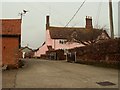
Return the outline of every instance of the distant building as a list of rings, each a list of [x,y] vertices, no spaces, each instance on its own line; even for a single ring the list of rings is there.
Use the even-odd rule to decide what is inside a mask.
[[[21,46],[21,19],[1,19],[0,22],[1,22],[0,26],[1,24],[0,29],[0,41],[2,41],[2,49],[1,47],[2,51],[2,66],[5,65],[9,66],[10,67],[14,67],[14,68],[18,67],[19,63],[19,49]]]
[[[29,58],[33,57],[34,53],[34,51],[30,48],[27,46],[23,47],[19,50],[22,52],[22,58]]]
[[[85,46],[85,44],[90,42],[91,41],[95,42],[96,41],[100,40],[109,39],[109,37],[106,31],[102,29],[99,29],[93,28],[92,23],[92,17],[87,16],[86,19],[86,26],[84,27],[60,27],[50,26],[49,17],[48,15],[46,18],[46,41],[44,43],[35,54],[34,56],[36,57],[40,57],[42,55],[46,54],[46,50],[47,51],[50,49],[47,47],[51,47],[51,49],[56,50],[62,49],[64,50],[73,48],[78,47]]]

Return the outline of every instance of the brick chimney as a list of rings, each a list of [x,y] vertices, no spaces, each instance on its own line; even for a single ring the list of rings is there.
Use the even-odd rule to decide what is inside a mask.
[[[86,29],[92,29],[93,28],[92,23],[92,17],[90,16],[86,16]]]
[[[47,14],[46,19],[46,31],[48,29],[50,25],[49,22],[49,16]]]

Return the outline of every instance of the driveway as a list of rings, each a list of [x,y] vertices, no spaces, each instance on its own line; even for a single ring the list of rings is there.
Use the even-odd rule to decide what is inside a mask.
[[[24,67],[17,70],[4,71],[3,74],[3,87],[7,87],[24,88],[117,88],[118,86],[118,70],[109,68],[95,67],[95,66],[79,64],[75,63],[69,63],[65,61],[55,61],[49,60],[51,61],[46,60],[36,59],[26,59],[25,61],[25,65]],[[102,86],[96,83],[97,82],[102,82],[104,81],[108,81],[113,83],[117,85],[103,86]]]

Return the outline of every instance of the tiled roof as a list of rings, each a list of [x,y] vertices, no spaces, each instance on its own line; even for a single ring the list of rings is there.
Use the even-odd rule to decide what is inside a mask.
[[[51,27],[50,25],[49,29],[51,38],[54,39],[69,39],[74,38],[78,40],[87,41],[93,39],[91,40],[97,39],[98,36],[101,35],[102,32],[107,32],[99,29],[90,29],[82,28],[78,27],[80,28],[68,27]]]
[[[0,34],[5,35],[20,35],[21,33],[21,19],[0,19],[0,30],[3,32],[0,32]]]
[[[54,27],[50,26],[49,29],[51,38],[54,39],[67,39],[70,35],[70,33],[71,35],[73,31],[78,31],[79,30],[80,31],[85,29],[83,28],[74,28],[64,27],[66,28],[62,27]]]

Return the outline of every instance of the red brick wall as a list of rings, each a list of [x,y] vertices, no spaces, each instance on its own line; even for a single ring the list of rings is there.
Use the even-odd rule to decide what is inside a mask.
[[[21,50],[19,48],[19,58],[24,58],[22,56],[23,54]]]
[[[76,60],[77,58],[76,62],[80,62],[87,63],[91,62],[92,63],[100,63],[113,64],[117,65],[120,61],[120,39],[113,39],[115,40],[109,39],[111,40],[105,40],[102,42],[101,42],[91,45],[83,47],[81,47],[69,50],[70,52],[74,52],[78,53],[76,55]]]
[[[0,32],[0,34],[4,35],[8,34],[6,35],[16,35],[14,34],[20,35],[21,33],[21,19],[3,19],[1,20],[0,18],[0,23],[2,20],[2,24],[1,25],[3,26],[0,26],[0,30],[2,30],[2,32]]]
[[[19,57],[18,53],[19,47],[19,40],[18,39],[20,38],[16,37],[4,37],[0,38],[1,40],[2,38],[2,64],[9,65],[11,66],[12,64],[13,67],[17,67],[18,57]]]
[[[2,39],[0,37],[0,68],[2,65]]]
[[[20,39],[21,31],[21,19],[0,19],[0,22],[2,22],[2,24],[0,24],[0,42],[2,39],[2,48],[0,48],[0,49],[2,52],[2,64],[11,66],[16,67],[17,67],[17,64],[19,55],[18,51],[19,53],[19,48],[21,37]]]

